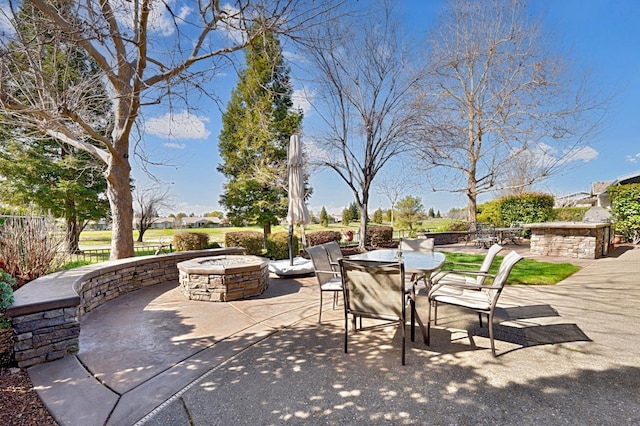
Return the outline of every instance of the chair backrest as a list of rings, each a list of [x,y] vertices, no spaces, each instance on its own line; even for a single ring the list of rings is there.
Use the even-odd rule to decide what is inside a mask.
[[[325,248],[322,244],[315,246],[307,247],[306,250],[310,257],[313,265],[316,276],[320,285],[324,284],[332,278],[336,277],[336,274],[332,272],[332,266],[330,262],[329,257]]]
[[[410,239],[402,238],[400,242],[400,247],[402,251],[433,251],[435,244],[435,238],[420,238]]]
[[[516,263],[517,263],[524,258],[516,252],[512,251],[504,257],[502,262],[495,277],[491,286],[492,287],[491,292],[492,293],[491,302],[492,307],[494,306],[512,270]]]
[[[405,302],[404,287],[404,267],[402,263],[387,263],[367,261],[354,261],[344,259],[340,261],[346,314],[350,313],[359,316],[392,320],[400,320],[403,316]]]
[[[338,243],[334,241],[327,243],[323,244],[324,247],[328,255],[329,259],[332,264],[333,268],[332,269],[338,272],[339,270],[339,260],[343,258],[343,255],[340,247]]]
[[[494,260],[496,256],[503,248],[500,244],[494,244],[489,248],[487,253],[480,267],[479,271],[483,273],[488,273]],[[484,276],[479,276],[476,281],[479,285],[483,285],[485,278]]]

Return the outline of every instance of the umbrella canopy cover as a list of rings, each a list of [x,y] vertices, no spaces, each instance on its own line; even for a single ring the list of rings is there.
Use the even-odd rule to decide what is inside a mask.
[[[305,189],[303,168],[304,170],[304,163],[299,135],[295,134],[291,136],[288,152],[288,206],[287,223],[290,225],[303,225],[310,222],[310,218],[308,210],[304,201]]]

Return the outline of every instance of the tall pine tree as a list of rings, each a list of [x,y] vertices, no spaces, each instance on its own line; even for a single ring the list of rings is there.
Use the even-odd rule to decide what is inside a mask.
[[[290,136],[300,130],[303,112],[293,110],[291,97],[293,91],[289,76],[289,69],[284,62],[280,45],[276,35],[267,33],[250,44],[245,52],[246,69],[242,71],[222,119],[223,125],[219,138],[219,151],[223,162],[217,169],[228,178],[219,202],[226,208],[228,218],[233,225],[256,224],[263,227],[265,238],[271,231],[271,225],[279,222],[287,214],[287,194],[286,169],[287,149]]]

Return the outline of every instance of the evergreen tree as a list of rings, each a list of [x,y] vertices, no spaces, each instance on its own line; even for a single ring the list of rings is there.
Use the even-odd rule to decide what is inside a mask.
[[[323,227],[328,227],[328,224],[329,220],[327,212],[324,206],[323,206],[320,212],[319,218],[320,222],[320,225]]]
[[[349,225],[354,219],[352,213],[352,212],[349,208],[345,208],[342,212],[342,224],[345,225]]]
[[[224,186],[224,191],[219,201],[227,210],[227,216],[231,223],[237,226],[252,223],[262,226],[265,238],[271,231],[271,225],[279,222],[287,213],[286,167],[287,149],[290,136],[301,128],[302,111],[293,111],[291,96],[293,91],[289,77],[289,68],[285,65],[278,38],[270,32],[256,39],[245,50],[246,69],[240,73],[238,85],[234,89],[226,111],[222,117],[223,126],[219,138],[219,150],[223,162],[217,168],[228,179]]]
[[[401,227],[413,230],[413,226],[424,218],[424,208],[419,197],[407,196],[398,201],[397,206],[397,216],[396,216]]]
[[[382,224],[383,220],[383,213],[381,208],[379,208],[374,212],[373,217],[373,222],[375,223]]]
[[[429,207],[428,213],[428,217],[430,218],[434,218],[435,216],[434,210],[432,206],[430,209]]]
[[[354,200],[348,207],[349,211],[350,211],[352,220],[355,221],[359,220],[360,218],[360,212],[357,204]]]

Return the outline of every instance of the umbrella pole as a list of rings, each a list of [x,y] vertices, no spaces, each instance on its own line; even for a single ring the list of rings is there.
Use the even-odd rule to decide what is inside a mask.
[[[289,240],[289,250],[290,266],[293,266],[293,226],[291,223],[289,226],[289,236],[288,234]]]

